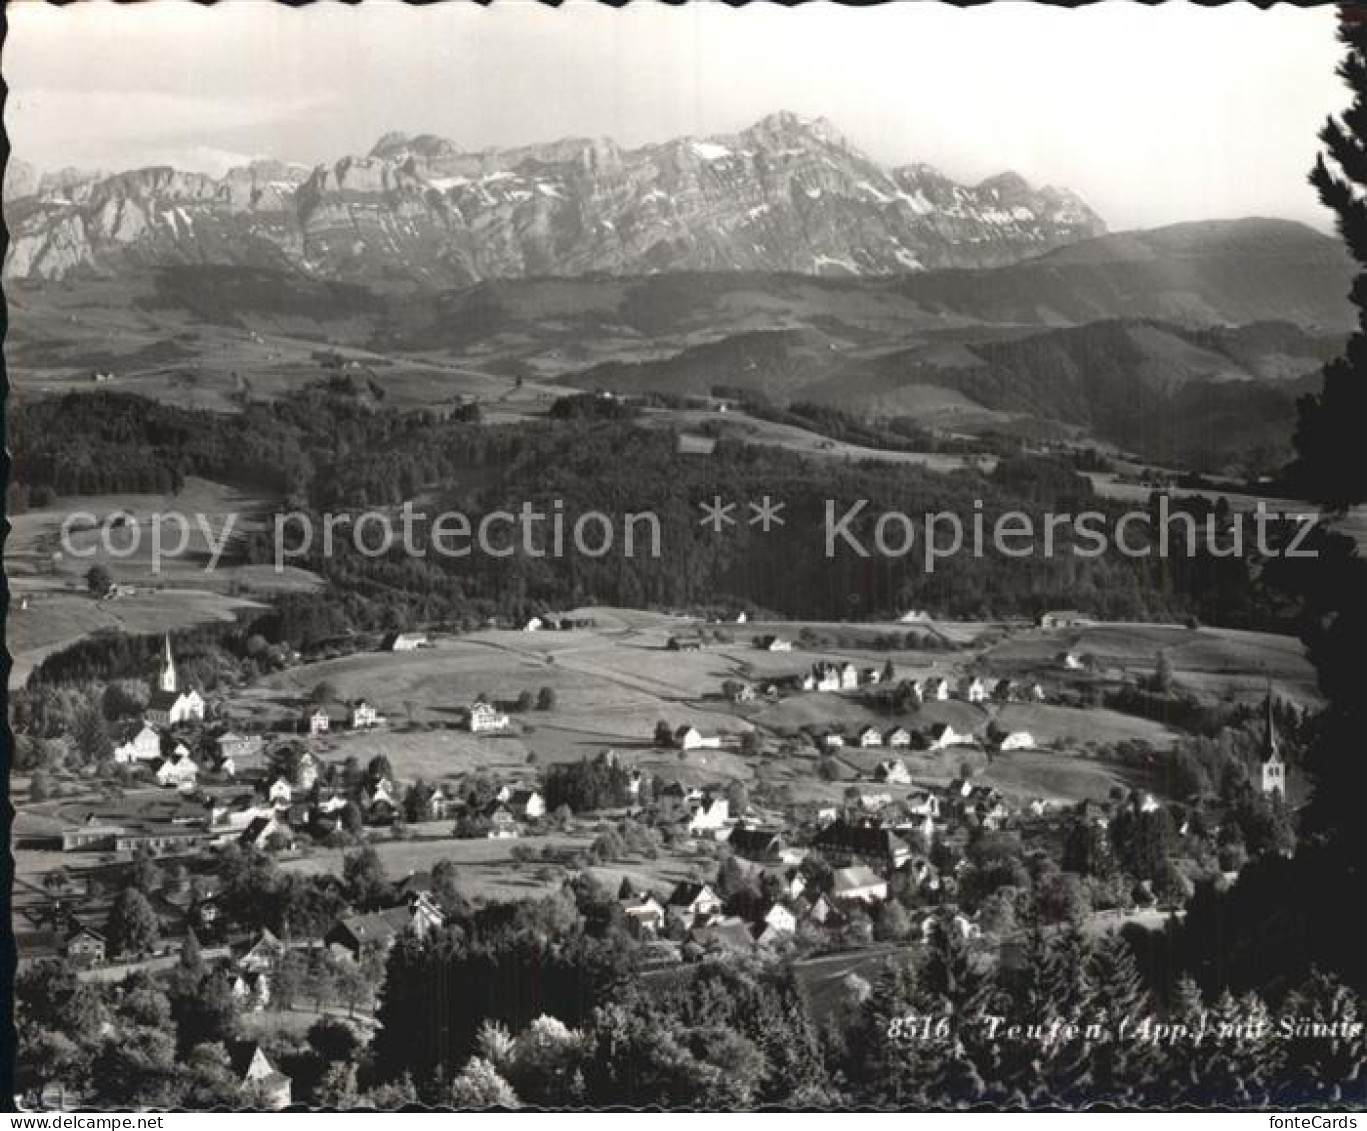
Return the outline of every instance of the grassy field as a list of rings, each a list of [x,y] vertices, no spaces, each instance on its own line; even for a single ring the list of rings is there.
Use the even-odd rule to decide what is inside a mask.
[[[140,590],[133,596],[100,602],[84,592],[63,590],[30,590],[27,609],[12,608],[9,615],[7,643],[13,663],[9,679],[10,688],[22,687],[31,672],[45,657],[98,632],[112,630],[132,634],[155,634],[212,622],[232,620],[240,610],[263,607],[259,602],[218,592],[193,589]]]
[[[467,897],[493,901],[535,898],[558,890],[567,873],[562,865],[549,860],[518,861],[513,851],[556,855],[587,851],[597,833],[591,827],[575,833],[497,840],[480,839],[460,840],[449,837],[449,824],[433,824],[409,827],[418,834],[408,840],[378,840],[373,844],[391,879],[397,880],[447,859],[459,866],[459,886]],[[689,842],[653,861],[641,859],[593,867],[588,870],[614,891],[627,876],[637,885],[666,893],[675,883],[698,874],[700,868],[710,874],[716,867],[712,857],[699,846]],[[282,861],[283,869],[301,874],[341,874],[343,850],[313,848],[303,856]]]
[[[865,649],[772,653],[750,647],[750,634],[771,626],[730,626],[735,642],[683,653],[668,651],[664,643],[683,623],[676,618],[608,609],[594,611],[598,627],[568,632],[489,631],[436,639],[432,648],[404,654],[367,653],[314,663],[274,676],[236,695],[227,706],[234,719],[259,723],[299,718],[315,685],[328,681],[342,698],[366,697],[388,716],[388,725],[368,732],[335,731],[320,747],[329,759],[386,755],[400,777],[447,781],[480,769],[508,776],[531,775],[533,766],[575,760],[612,747],[627,763],[693,782],[754,779],[760,762],[737,753],[740,735],[753,729],[768,748],[806,728],[840,727],[850,734],[869,722],[884,730],[896,722],[923,729],[937,722],[981,737],[989,726],[1028,731],[1042,749],[987,764],[984,754],[958,749],[919,756],[913,771],[928,781],[948,781],[966,758],[1010,792],[1059,798],[1103,796],[1119,779],[1116,769],[1087,757],[1096,746],[1137,739],[1160,751],[1171,747],[1177,734],[1156,721],[1107,710],[1044,704],[933,702],[897,718],[866,708],[857,692],[794,694],[774,702],[733,705],[719,695],[724,679],[758,679],[804,671],[815,659],[851,659],[861,666],[879,666],[890,657],[900,677],[937,673],[952,679],[970,669],[1022,676],[1038,674],[1048,688],[1058,688],[1066,674],[1054,669],[1053,657],[1063,646],[1093,653],[1109,676],[1149,674],[1160,648],[1171,655],[1180,681],[1211,695],[1261,695],[1265,672],[1272,672],[1280,694],[1310,695],[1312,674],[1297,641],[1265,634],[1141,625],[1047,631],[1017,626],[943,626],[967,641],[986,639],[991,645],[935,654]],[[555,690],[555,709],[514,714],[508,734],[475,736],[460,728],[463,709],[480,693],[506,702],[546,686]],[[847,783],[820,781],[811,752],[803,746],[802,757],[763,761],[764,774],[802,799],[836,800]],[[720,737],[721,748],[679,754],[654,748],[651,738],[657,718]],[[868,775],[887,750],[846,747],[841,756],[854,773]],[[794,637],[804,625],[786,625],[784,633]],[[811,626],[830,634],[843,626]]]
[[[51,652],[69,646],[97,632],[158,633],[231,618],[241,609],[261,607],[259,600],[281,592],[306,590],[321,584],[315,575],[290,566],[279,573],[269,566],[243,564],[239,550],[241,538],[268,521],[271,499],[192,477],[179,493],[162,495],[71,497],[57,506],[14,515],[4,562],[12,594],[7,643],[14,660],[9,686],[22,686],[32,668]],[[100,601],[88,593],[83,575],[95,564],[103,565],[117,582],[134,590],[128,595]],[[182,550],[179,530],[164,520],[161,554],[154,554],[153,516],[183,514],[190,527]],[[60,531],[69,514],[95,516],[74,527],[64,548]],[[102,540],[99,528],[120,511],[132,517]],[[224,549],[215,564],[209,540]]]

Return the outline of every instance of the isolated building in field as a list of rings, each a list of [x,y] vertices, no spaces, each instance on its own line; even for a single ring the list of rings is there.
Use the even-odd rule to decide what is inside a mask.
[[[904,726],[895,726],[887,731],[884,736],[884,744],[890,747],[899,748],[909,748],[912,740],[911,732]]]
[[[382,639],[381,650],[391,652],[406,652],[429,646],[427,634],[420,632],[390,632]]]
[[[379,716],[376,708],[365,699],[361,699],[349,704],[350,723],[351,729],[367,729],[375,727],[379,724]]]
[[[883,737],[881,731],[871,724],[861,728],[858,733],[858,743],[860,747],[865,748],[879,747],[883,745]]]
[[[510,725],[510,717],[485,700],[479,698],[468,708],[468,725],[471,733],[486,733],[506,730]]]
[[[1076,610],[1053,610],[1041,614],[1038,619],[1038,625],[1042,628],[1051,629],[1085,627],[1093,623],[1089,617]]]

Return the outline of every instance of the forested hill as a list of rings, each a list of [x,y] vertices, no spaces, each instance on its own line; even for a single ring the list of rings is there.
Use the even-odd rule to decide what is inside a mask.
[[[553,419],[534,425],[491,426],[384,410],[335,382],[235,416],[183,411],[125,396],[96,396],[18,406],[11,419],[14,472],[19,483],[69,493],[126,493],[194,474],[236,483],[243,467],[270,481],[285,506],[320,512],[389,506],[420,495],[425,513],[457,509],[474,519],[496,509],[515,510],[525,501],[547,512],[558,499],[569,522],[591,510],[616,519],[619,540],[609,554],[447,558],[396,553],[376,558],[349,551],[295,560],[334,583],[325,598],[291,605],[291,634],[300,641],[346,630],[415,622],[460,621],[595,603],[636,606],[749,608],[820,619],[885,615],[916,606],[959,617],[1028,615],[1050,606],[1074,604],[1114,618],[1169,619],[1190,614],[1218,624],[1268,625],[1277,619],[1243,560],[1078,557],[1060,550],[1052,558],[960,555],[928,571],[919,541],[907,556],[860,555],[841,542],[829,557],[823,535],[828,504],[838,516],[862,500],[866,506],[851,527],[861,544],[871,547],[879,514],[958,513],[968,529],[979,503],[987,527],[1006,510],[1119,513],[1119,504],[1092,498],[1090,484],[1065,462],[1025,456],[1004,460],[994,473],[938,473],[909,463],[837,463],[723,440],[710,456],[681,456],[669,431],[637,427],[631,419]],[[622,516],[641,511],[659,516],[661,553],[623,556]],[[700,506],[717,496],[738,503],[742,520],[718,536],[699,525]],[[766,533],[745,522],[747,503],[767,496],[784,503],[784,525]],[[248,546],[253,560],[271,561],[273,547],[262,537]]]

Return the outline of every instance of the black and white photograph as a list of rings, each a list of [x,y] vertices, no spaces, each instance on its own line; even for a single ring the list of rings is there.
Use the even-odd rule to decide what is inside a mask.
[[[185,1113],[686,1111],[1264,1113],[1270,1127],[1354,1128],[1367,1083],[1367,5],[1214,3],[544,3],[10,2],[4,44],[5,543],[9,864],[3,1100],[14,1127],[174,1128]]]

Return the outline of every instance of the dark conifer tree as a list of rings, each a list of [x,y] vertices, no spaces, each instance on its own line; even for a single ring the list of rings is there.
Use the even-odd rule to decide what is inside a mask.
[[[1362,444],[1367,427],[1367,197],[1367,34],[1367,16],[1353,4],[1340,6],[1340,38],[1349,50],[1337,70],[1352,91],[1353,101],[1340,119],[1329,118],[1319,135],[1325,147],[1309,177],[1325,205],[1336,214],[1338,229],[1353,257],[1364,268],[1353,284],[1352,299],[1359,312],[1359,327],[1348,342],[1344,355],[1325,367],[1323,391],[1301,400],[1295,442],[1298,455],[1292,471],[1300,490],[1313,500],[1341,509],[1367,500],[1367,447]]]

